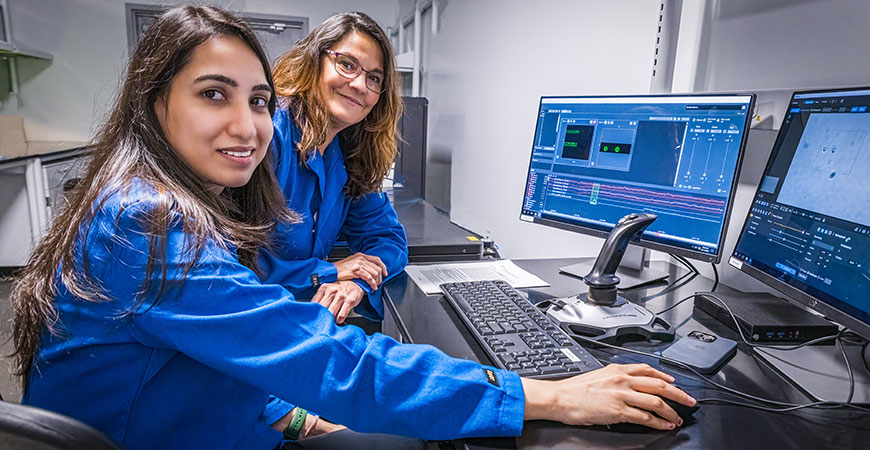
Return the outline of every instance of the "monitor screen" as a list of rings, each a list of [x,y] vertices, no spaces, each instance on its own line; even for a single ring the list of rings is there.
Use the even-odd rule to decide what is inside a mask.
[[[863,335],[870,338],[870,112],[870,88],[798,92],[793,95],[734,252],[730,264]]]
[[[705,261],[719,261],[755,95],[729,95],[714,95],[583,97],[541,97],[521,214],[522,220],[604,237],[622,216],[632,213],[653,212],[659,218],[642,233],[639,245]]]

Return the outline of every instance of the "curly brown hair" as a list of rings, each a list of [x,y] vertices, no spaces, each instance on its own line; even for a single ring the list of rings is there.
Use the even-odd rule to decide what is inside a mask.
[[[327,19],[276,61],[272,73],[278,94],[283,97],[282,102],[291,109],[302,136],[297,148],[300,153],[300,161],[307,161],[310,152],[325,148],[330,114],[319,97],[318,91],[324,51],[332,47],[352,32],[363,33],[377,42],[384,57],[385,89],[376,105],[362,121],[341,131],[339,137],[348,176],[346,191],[352,197],[379,191],[383,180],[389,171],[397,153],[397,127],[403,108],[394,54],[388,38],[380,26],[369,16],[359,11],[333,15]]]

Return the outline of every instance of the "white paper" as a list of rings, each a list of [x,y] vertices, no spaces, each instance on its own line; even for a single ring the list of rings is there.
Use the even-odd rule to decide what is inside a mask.
[[[427,265],[412,265],[406,266],[405,271],[414,282],[428,295],[440,293],[440,283],[499,279],[508,282],[513,288],[545,287],[550,285],[545,281],[533,274],[519,267],[509,260],[497,260],[477,263],[458,263]]]

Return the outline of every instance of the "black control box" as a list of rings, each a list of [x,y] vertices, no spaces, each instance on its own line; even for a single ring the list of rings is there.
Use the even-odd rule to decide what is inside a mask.
[[[766,293],[721,293],[697,292],[694,302],[694,307],[709,314],[736,330],[734,320],[718,299],[724,301],[733,313],[749,342],[795,344],[837,334],[839,328],[830,322],[776,296]]]

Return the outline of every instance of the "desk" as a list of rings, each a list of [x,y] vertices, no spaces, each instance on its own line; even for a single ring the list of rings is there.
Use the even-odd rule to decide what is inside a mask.
[[[696,421],[672,432],[648,430],[610,430],[605,427],[570,427],[551,422],[539,421],[525,423],[523,434],[516,438],[468,439],[465,446],[470,449],[498,448],[541,449],[596,448],[635,448],[639,447],[725,449],[750,448],[777,449],[808,448],[814,449],[849,448],[865,448],[870,440],[870,417],[846,410],[804,410],[787,414],[766,412],[731,405],[704,403],[695,415]],[[384,332],[404,342],[434,345],[452,356],[490,364],[489,359],[473,338],[465,332],[465,327],[451,307],[440,295],[427,296],[403,273],[385,285],[385,311]],[[808,398],[775,370],[748,353],[746,346],[740,345],[736,356],[713,377],[717,382],[754,395],[785,402],[806,403]],[[697,291],[706,291],[712,288],[712,281],[662,261],[654,261],[651,267],[669,272],[673,285],[662,284],[621,293],[628,300],[639,303],[656,312]],[[523,290],[533,302],[575,294],[586,289],[579,279],[558,273],[558,268],[579,261],[568,259],[514,260],[517,265],[539,276],[549,283],[550,287]],[[739,341],[735,331],[701,312],[694,316],[692,301],[688,301],[662,315],[676,328],[680,337],[697,328]],[[733,398],[688,372],[664,366],[664,371],[674,375],[677,384],[696,398]],[[643,362],[662,369],[655,359],[604,349],[591,349],[592,353],[604,362],[626,363]],[[659,352],[671,344],[631,343],[624,346],[649,352]]]

